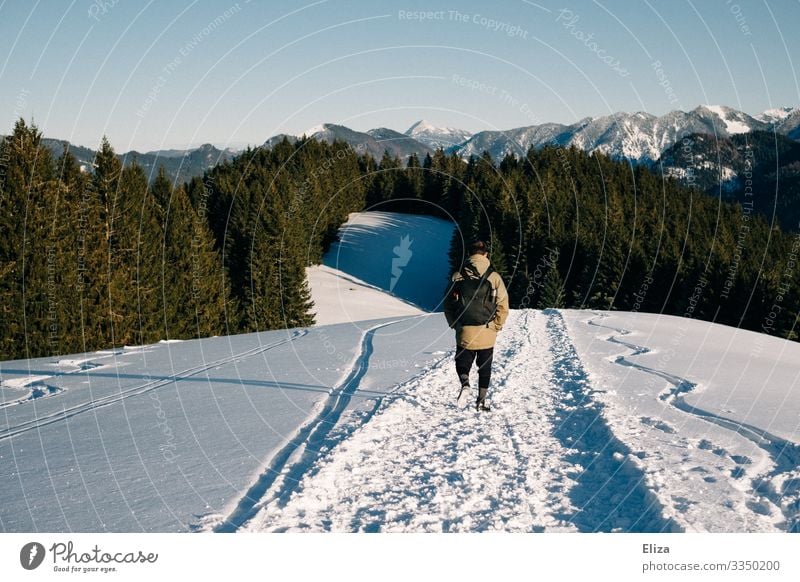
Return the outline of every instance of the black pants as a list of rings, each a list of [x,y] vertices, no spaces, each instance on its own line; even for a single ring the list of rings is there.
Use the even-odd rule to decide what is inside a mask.
[[[470,370],[474,361],[477,361],[479,377],[479,389],[488,389],[491,376],[491,368],[493,357],[493,348],[482,349],[478,350],[472,350],[465,348],[457,347],[455,358],[456,370],[462,383],[466,383],[465,379],[468,379]]]

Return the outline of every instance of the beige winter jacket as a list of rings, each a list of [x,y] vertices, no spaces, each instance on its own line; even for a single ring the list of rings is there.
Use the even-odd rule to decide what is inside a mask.
[[[494,346],[498,331],[501,330],[508,316],[509,310],[508,294],[503,281],[498,272],[491,272],[487,279],[497,291],[497,308],[494,320],[483,326],[465,326],[457,322],[458,312],[458,306],[449,294],[445,301],[444,310],[448,325],[456,330],[456,342],[458,346],[474,350],[490,348]],[[486,256],[479,254],[474,254],[468,259],[475,267],[482,276],[491,264]],[[460,272],[456,272],[451,276],[451,281],[455,282],[463,278]]]

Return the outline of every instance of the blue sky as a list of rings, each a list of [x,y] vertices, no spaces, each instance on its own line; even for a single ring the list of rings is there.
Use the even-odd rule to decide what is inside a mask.
[[[118,151],[182,147],[209,142],[222,145],[259,144],[278,132],[297,133],[323,122],[340,123],[359,130],[382,126],[404,131],[418,119],[471,130],[504,129],[551,121],[570,123],[587,116],[643,110],[656,114],[708,104],[725,104],[754,114],[771,107],[800,105],[800,40],[794,29],[800,20],[800,3],[793,1],[702,0],[582,1],[360,1],[330,0],[209,2],[200,0],[134,2],[130,0],[4,1],[0,6],[0,131],[7,134],[17,117],[33,118],[45,134],[94,148],[105,133]]]

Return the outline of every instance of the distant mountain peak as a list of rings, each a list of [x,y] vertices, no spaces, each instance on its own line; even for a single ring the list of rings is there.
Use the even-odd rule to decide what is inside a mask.
[[[414,136],[415,134],[435,132],[440,133],[470,133],[460,129],[444,126],[437,126],[424,119],[422,119],[411,125],[404,133],[409,136]]]
[[[719,105],[703,105],[695,109],[704,109],[716,115],[723,121],[725,125],[724,129],[730,135],[741,133],[746,133],[752,130],[752,121],[758,121],[744,113],[727,106]]]
[[[423,119],[418,121],[411,125],[405,133],[407,135],[411,135],[415,132],[436,130],[440,129],[426,120]]]
[[[326,123],[321,123],[323,124],[318,124],[308,129],[300,135],[305,135],[306,137],[310,137],[316,134],[321,133],[327,130],[330,124]]]
[[[413,124],[406,130],[405,135],[414,139],[434,149],[441,148],[447,149],[455,147],[463,143],[472,137],[472,133],[468,131],[456,128],[449,127],[437,126],[423,119]]]
[[[755,116],[758,120],[765,122],[780,122],[799,110],[793,107],[786,106],[786,107],[773,108],[766,110],[760,114]]]
[[[375,159],[380,159],[387,149],[392,155],[404,160],[415,154],[419,159],[432,152],[430,148],[422,142],[386,128],[373,129],[366,132],[358,131],[342,125],[331,123],[322,123],[306,130],[304,134],[307,138],[330,143],[337,141],[344,142],[350,145],[357,154],[368,154]],[[280,134],[270,138],[264,143],[265,147],[270,148],[281,142],[285,138],[291,142],[296,141],[296,137],[288,135]]]

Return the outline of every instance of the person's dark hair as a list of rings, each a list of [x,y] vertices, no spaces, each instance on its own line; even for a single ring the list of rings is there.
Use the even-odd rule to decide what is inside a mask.
[[[479,254],[484,254],[484,255],[488,254],[488,248],[486,244],[480,240],[472,242],[469,248],[470,255]]]

